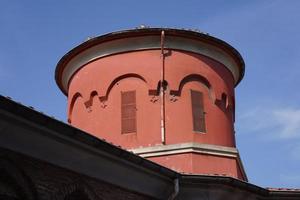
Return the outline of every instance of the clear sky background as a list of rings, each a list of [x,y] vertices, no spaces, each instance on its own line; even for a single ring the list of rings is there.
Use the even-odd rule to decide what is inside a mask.
[[[69,50],[82,42],[88,37],[95,36],[122,29],[134,28],[142,24],[154,27],[188,28],[199,29],[223,40],[235,47],[242,55],[246,64],[246,70],[245,77],[236,89],[236,132],[237,144],[250,182],[263,187],[285,187],[300,188],[300,61],[300,0],[262,0],[252,1],[216,0],[212,1],[190,0],[181,1],[169,0],[165,1],[121,0],[117,1],[109,0],[104,1],[98,0],[64,0],[51,1],[41,0],[0,0],[0,94],[11,97],[15,100],[66,122],[66,97],[60,92],[54,80],[55,67],[59,59]]]

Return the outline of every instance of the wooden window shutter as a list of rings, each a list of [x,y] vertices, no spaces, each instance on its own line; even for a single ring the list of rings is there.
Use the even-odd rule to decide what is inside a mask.
[[[124,133],[129,133],[136,132],[136,92],[134,91],[128,91],[124,92],[121,92],[121,132]]]
[[[205,116],[203,99],[203,95],[201,92],[197,91],[191,90],[191,98],[192,108],[193,126],[193,130],[197,132],[206,132],[205,120]]]

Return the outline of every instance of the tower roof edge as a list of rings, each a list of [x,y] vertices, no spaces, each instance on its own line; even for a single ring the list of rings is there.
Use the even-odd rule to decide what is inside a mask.
[[[219,48],[225,51],[234,61],[238,67],[238,73],[235,81],[235,85],[238,85],[243,78],[245,71],[245,64],[243,59],[240,53],[233,47],[229,44],[222,40],[212,36],[207,33],[202,32],[197,30],[187,29],[165,28],[155,28],[143,27],[141,28],[131,29],[118,31],[105,34],[96,37],[90,38],[72,49],[63,56],[59,61],[56,67],[55,72],[55,78],[57,85],[66,96],[68,92],[66,87],[66,83],[63,83],[63,72],[68,64],[74,57],[87,49],[99,44],[115,40],[133,37],[154,36],[159,36],[163,30],[167,36],[171,36],[184,38],[191,39],[203,42]]]

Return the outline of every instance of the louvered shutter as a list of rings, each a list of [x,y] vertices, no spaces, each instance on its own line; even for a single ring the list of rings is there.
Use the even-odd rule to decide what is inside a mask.
[[[136,92],[134,91],[128,91],[124,92],[121,92],[121,132],[124,133],[129,133],[136,132]]]
[[[193,130],[197,132],[206,132],[205,120],[205,116],[203,100],[203,95],[201,92],[197,91],[191,90],[191,98],[192,108],[193,126]]]

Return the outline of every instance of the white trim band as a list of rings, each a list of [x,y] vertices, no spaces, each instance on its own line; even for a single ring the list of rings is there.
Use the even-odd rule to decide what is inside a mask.
[[[235,158],[241,170],[241,172],[246,180],[248,180],[247,177],[241,158],[240,158],[238,150],[236,148],[217,145],[205,144],[190,142],[192,143],[185,143],[166,145],[160,145],[156,146],[148,147],[133,149],[128,150],[144,158],[172,155],[176,154],[185,153],[195,153],[211,155],[216,156],[220,156],[232,158]]]
[[[190,153],[192,152],[197,153],[214,155],[219,156],[231,157],[235,158],[238,156],[238,152],[236,148],[221,146],[208,144],[192,143],[180,143],[182,144],[163,145],[141,148],[133,149],[129,150],[136,154],[146,158],[151,157],[158,156],[162,156],[175,154],[184,153]]]
[[[76,71],[86,64],[92,61],[100,58],[109,55],[131,51],[145,50],[152,49],[160,49],[160,36],[142,36],[136,37],[124,38],[101,43],[85,50],[74,57],[67,63],[62,74],[62,87],[67,93],[68,89],[68,84],[71,78]],[[239,79],[240,73],[238,65],[230,55],[220,48],[198,40],[180,37],[172,36],[167,36],[165,42],[165,49],[171,49],[189,51],[195,53],[201,54],[211,58],[223,64],[231,71],[235,80],[235,83],[237,83]]]

